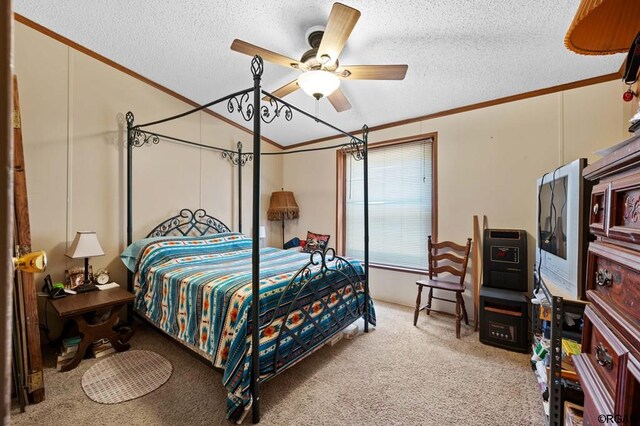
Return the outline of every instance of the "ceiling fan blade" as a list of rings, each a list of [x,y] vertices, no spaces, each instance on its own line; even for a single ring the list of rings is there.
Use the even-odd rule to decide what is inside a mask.
[[[272,92],[271,93],[278,98],[282,98],[286,96],[299,89],[297,79],[288,83]],[[271,97],[266,96],[262,99],[265,101],[269,101]]]
[[[349,80],[404,80],[408,67],[408,65],[343,65],[335,72],[341,78]]]
[[[317,53],[317,59],[322,63],[328,63],[335,62],[343,49],[349,37],[361,14],[358,10],[344,5],[340,3],[334,3]],[[328,59],[322,57],[326,55]]]
[[[330,102],[336,110],[338,112],[342,112],[352,108],[352,106],[342,91],[338,88],[331,94],[327,97]]]
[[[266,61],[290,68],[299,69],[301,65],[299,61],[285,56],[260,47],[238,39],[235,39],[231,45],[231,50],[251,56],[259,55]]]

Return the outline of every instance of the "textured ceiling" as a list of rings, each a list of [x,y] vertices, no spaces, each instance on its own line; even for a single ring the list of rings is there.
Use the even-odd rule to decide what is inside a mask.
[[[337,114],[325,98],[319,104],[319,117],[349,132],[365,124],[373,126],[611,73],[618,70],[624,58],[623,54],[604,56],[581,56],[567,51],[562,42],[580,1],[535,0],[345,0],[346,4],[363,12],[339,60],[344,64],[409,64],[407,75],[404,81],[346,81],[340,86],[354,108]],[[326,23],[332,5],[331,1],[251,0],[240,1],[74,0],[39,1],[35,0],[13,0],[16,12],[126,67],[199,103],[204,103],[252,85],[249,57],[230,50],[231,41],[237,38],[297,59],[308,48],[304,36],[309,27]],[[335,134],[335,132],[300,116],[291,122],[280,120],[262,127],[265,136],[284,146]],[[266,63],[262,87],[272,91],[297,77],[297,71]],[[285,99],[312,113],[316,112],[314,99],[299,91]],[[245,122],[236,114],[230,115],[222,108],[215,110],[245,126]]]

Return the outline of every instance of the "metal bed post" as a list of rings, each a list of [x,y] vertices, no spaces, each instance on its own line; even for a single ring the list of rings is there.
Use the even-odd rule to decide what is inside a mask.
[[[126,115],[127,131],[127,137],[126,141],[127,147],[127,243],[126,248],[132,243],[132,162],[133,140],[133,129],[134,115],[130,110]],[[133,274],[127,267],[127,291],[133,292]],[[127,304],[127,321],[130,325],[133,321],[133,304]]]
[[[253,154],[254,158],[253,171],[253,200],[252,223],[252,303],[251,320],[252,324],[251,333],[252,339],[251,348],[252,363],[251,380],[252,408],[252,423],[260,423],[260,411],[259,407],[260,399],[259,391],[260,383],[259,336],[259,253],[259,226],[260,204],[260,171],[261,157],[260,114],[261,76],[263,72],[263,61],[261,57],[256,55],[252,60],[251,67],[254,82],[253,101]]]
[[[242,169],[243,165],[242,158],[242,150],[243,144],[239,141],[237,142],[238,168],[238,232],[242,234]]]
[[[365,277],[364,288],[365,294],[364,317],[364,329],[365,333],[368,333],[369,325],[369,205],[368,198],[369,194],[368,183],[368,125],[363,125],[363,168],[364,180],[363,178],[364,192],[364,269]]]

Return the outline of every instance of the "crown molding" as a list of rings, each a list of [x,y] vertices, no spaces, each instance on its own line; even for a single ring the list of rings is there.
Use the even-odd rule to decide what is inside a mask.
[[[622,78],[622,73],[624,68],[624,64],[618,72],[595,77],[523,93],[455,108],[425,115],[375,126],[369,127],[369,132],[395,127],[446,116],[507,103],[558,92],[582,87],[610,81]],[[288,150],[319,143],[343,137],[341,134],[334,135],[302,142],[285,146],[283,150]],[[362,129],[357,129],[348,133],[355,134],[361,133]]]

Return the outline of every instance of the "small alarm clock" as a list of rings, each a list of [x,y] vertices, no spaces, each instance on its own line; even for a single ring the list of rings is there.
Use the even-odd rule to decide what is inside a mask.
[[[107,284],[110,280],[109,272],[105,269],[101,269],[96,273],[95,278],[95,280],[97,284]]]

